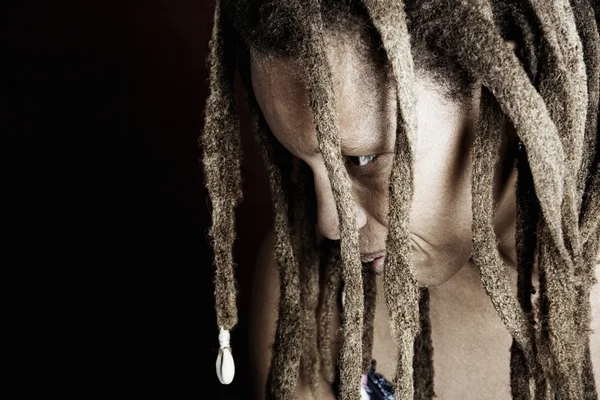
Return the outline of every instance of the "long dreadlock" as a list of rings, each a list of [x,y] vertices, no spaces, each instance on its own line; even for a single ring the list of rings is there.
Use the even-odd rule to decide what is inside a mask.
[[[372,21],[381,36],[383,45],[388,55],[396,83],[398,117],[394,160],[390,177],[389,190],[390,210],[388,220],[387,252],[384,269],[385,279],[385,295],[390,317],[392,335],[398,346],[398,364],[396,374],[397,395],[401,398],[414,398],[413,373],[414,341],[419,329],[419,290],[411,271],[411,262],[408,229],[410,207],[413,195],[413,160],[416,143],[416,101],[412,88],[414,73],[404,6],[402,2],[379,2],[368,0],[364,2]]]
[[[367,38],[367,48],[382,48],[396,84],[398,116],[394,163],[390,178],[385,293],[393,336],[399,348],[395,395],[402,399],[434,397],[432,353],[426,294],[421,295],[411,272],[408,219],[412,197],[412,159],[416,129],[412,83],[413,65],[449,79],[440,82],[451,93],[465,94],[476,84],[482,85],[479,133],[473,147],[473,259],[481,272],[482,283],[514,341],[511,350],[511,391],[515,399],[596,399],[589,348],[590,289],[594,282],[593,270],[600,243],[600,191],[598,113],[600,52],[598,0],[554,0],[550,1],[484,0],[450,2],[439,0],[364,0],[360,2],[347,0],[217,0],[210,57],[211,93],[207,103],[203,162],[213,209],[212,237],[215,251],[215,280],[218,327],[232,330],[237,322],[232,246],[235,238],[234,209],[242,197],[240,171],[241,154],[232,73],[238,68],[247,89],[251,87],[247,72],[250,49],[305,61],[311,108],[314,114],[319,145],[331,181],[341,232],[338,263],[323,257],[320,265],[327,265],[320,281],[317,256],[320,252],[311,234],[293,233],[314,231],[315,221],[299,204],[292,213],[287,205],[295,190],[307,196],[307,187],[292,185],[276,155],[291,158],[274,140],[251,93],[249,97],[270,181],[275,213],[275,254],[279,266],[281,290],[278,322],[269,382],[272,398],[293,399],[300,370],[308,376],[313,392],[321,369],[330,383],[337,379],[334,365],[329,358],[329,331],[332,309],[339,290],[343,290],[342,331],[344,336],[338,364],[341,399],[358,397],[358,376],[366,369],[372,345],[373,288],[370,276],[361,274],[354,207],[340,149],[330,71],[325,54],[324,36],[331,31],[360,27]],[[518,282],[515,295],[497,250],[493,227],[492,176],[501,125],[506,118],[518,136],[517,230],[516,235]],[[531,304],[532,270],[539,269],[539,304]],[[503,41],[515,40],[520,48],[516,55]],[[539,323],[532,317],[536,307]]]

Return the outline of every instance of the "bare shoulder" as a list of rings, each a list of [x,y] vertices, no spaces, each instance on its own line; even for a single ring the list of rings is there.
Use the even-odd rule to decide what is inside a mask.
[[[272,350],[276,329],[278,313],[278,305],[280,292],[279,285],[279,274],[273,246],[273,232],[270,232],[264,239],[258,254],[253,279],[249,324],[249,341],[251,373],[251,378],[253,390],[253,399],[265,399],[265,390],[272,354]],[[300,400],[313,398],[305,377],[300,374],[295,398]],[[335,398],[330,385],[326,381],[321,375],[318,392],[318,399],[327,400]]]
[[[596,383],[596,387],[600,387],[600,262],[597,262],[595,266],[595,274],[597,283],[591,288],[590,299],[592,311],[592,318],[591,327],[592,331],[591,340],[591,357],[594,369],[594,374]]]

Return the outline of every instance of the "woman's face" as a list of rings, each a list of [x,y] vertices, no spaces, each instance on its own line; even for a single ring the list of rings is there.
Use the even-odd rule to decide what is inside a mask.
[[[474,124],[476,120],[477,100],[462,102],[445,98],[433,81],[418,73],[414,87],[417,100],[418,137],[414,162],[415,185],[409,226],[415,276],[423,285],[439,285],[451,278],[470,259],[471,245],[471,202],[469,149],[472,142]],[[387,195],[388,178],[393,161],[396,126],[396,106],[394,82],[386,76],[382,69],[368,64],[357,54],[351,41],[328,41],[327,52],[333,80],[337,121],[347,172],[352,184],[362,261],[371,263],[376,272],[381,273],[385,254],[388,204]],[[277,140],[290,152],[309,166],[313,172],[318,212],[318,229],[324,237],[334,240],[339,239],[339,226],[335,203],[324,161],[318,150],[317,134],[308,98],[307,86],[300,73],[303,66],[282,58],[253,54],[251,61],[251,73],[253,90],[263,114]]]

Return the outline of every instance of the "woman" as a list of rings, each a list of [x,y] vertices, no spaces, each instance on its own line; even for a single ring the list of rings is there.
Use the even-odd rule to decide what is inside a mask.
[[[207,104],[203,160],[213,207],[217,313],[221,344],[218,372],[225,384],[232,377],[227,367],[230,352],[227,338],[237,319],[231,249],[235,238],[234,207],[241,200],[240,155],[233,74],[239,72],[256,125],[270,181],[275,214],[274,232],[266,240],[258,261],[253,293],[251,345],[255,364],[255,398],[323,398],[470,399],[597,399],[600,335],[591,331],[598,323],[600,294],[594,286],[599,243],[600,185],[597,126],[600,47],[597,1],[581,0],[525,3],[520,1],[366,0],[362,1],[224,0],[217,5],[211,49],[211,96]]]

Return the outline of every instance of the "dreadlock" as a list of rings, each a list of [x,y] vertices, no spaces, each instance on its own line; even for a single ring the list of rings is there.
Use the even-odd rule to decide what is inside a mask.
[[[301,355],[301,369],[303,376],[307,377],[315,399],[318,387],[318,377],[320,373],[320,363],[318,351],[317,310],[319,303],[319,286],[320,270],[319,265],[320,257],[317,246],[316,230],[312,222],[316,217],[314,213],[315,208],[314,199],[310,190],[313,186],[311,171],[306,164],[301,164],[295,174],[297,182],[297,191],[298,195],[293,202],[294,206],[294,223],[297,230],[295,235],[297,254],[297,258],[303,267],[300,271],[300,280],[306,284],[301,285],[301,301],[303,308],[302,324],[303,332],[303,351]]]
[[[333,312],[339,290],[341,283],[341,278],[339,268],[340,264],[339,255],[339,248],[333,247],[324,250],[325,256],[321,258],[324,265],[324,273],[326,277],[324,285],[318,312],[319,317],[318,334],[318,341],[321,357],[321,367],[327,383],[333,384],[336,379],[335,363],[331,359],[331,336],[330,332],[332,324]]]
[[[408,218],[413,195],[413,161],[416,137],[415,97],[412,90],[413,68],[406,17],[403,2],[378,2],[369,0],[364,2],[372,21],[381,36],[383,45],[388,55],[396,83],[398,118],[394,160],[389,185],[389,201],[391,205],[388,220],[389,227],[386,246],[388,250],[384,265],[385,296],[390,316],[391,330],[398,347],[398,364],[396,374],[396,393],[401,398],[414,398],[413,373],[414,341],[419,329],[419,290],[411,271],[410,246],[408,232]]]
[[[338,381],[341,399],[358,398],[360,374],[368,370],[373,341],[375,294],[374,276],[360,265],[354,203],[342,157],[330,68],[325,52],[325,36],[351,30],[358,31],[360,53],[387,66],[396,85],[397,118],[394,159],[388,187],[389,210],[384,275],[384,295],[390,315],[390,327],[398,348],[395,395],[400,399],[430,399],[434,397],[431,334],[428,291],[420,289],[412,273],[408,228],[413,191],[413,162],[417,132],[413,85],[415,67],[431,73],[448,95],[458,97],[481,93],[478,132],[472,150],[473,261],[480,271],[483,286],[513,339],[511,350],[511,391],[514,399],[597,399],[589,349],[590,293],[600,241],[600,161],[598,123],[600,49],[598,0],[563,0],[522,2],[517,0],[479,0],[451,2],[440,0],[217,0],[210,56],[210,96],[207,102],[205,127],[202,139],[204,168],[213,210],[211,235],[215,254],[215,290],[218,327],[229,332],[237,324],[236,289],[232,251],[235,238],[235,207],[242,198],[240,165],[241,153],[233,76],[237,69],[241,74],[269,178],[275,216],[275,252],[280,278],[279,311],[267,393],[273,399],[293,399],[300,372],[305,375],[315,396],[319,373],[330,383]],[[248,72],[251,51],[302,60],[318,141],[331,184],[342,238],[337,246],[323,248],[315,239],[316,216],[310,211],[311,183],[306,167],[292,173],[291,156],[273,137],[253,95]],[[500,255],[494,230],[493,174],[498,158],[501,133],[507,125],[516,132],[517,208],[516,244],[518,281],[516,294]],[[342,292],[342,346],[337,363],[330,358],[330,330],[334,304]],[[533,273],[539,271],[539,301],[532,303]],[[517,53],[505,43],[506,39],[517,42]]]
[[[290,227],[288,206],[289,198],[289,182],[285,183],[284,175],[278,165],[274,149],[277,145],[272,137],[268,135],[268,127],[265,120],[258,111],[258,106],[255,99],[250,96],[250,108],[256,128],[258,141],[263,150],[263,156],[270,182],[275,215],[274,232],[275,243],[274,248],[280,276],[279,318],[277,324],[269,382],[268,394],[275,399],[293,399],[297,383],[301,359],[302,330],[297,328],[302,326],[303,311],[301,305],[300,274],[297,257],[293,245],[293,234]],[[273,373],[278,370],[282,373]]]
[[[241,175],[240,171],[241,159],[241,147],[239,133],[239,124],[235,96],[233,77],[235,66],[235,41],[232,31],[232,21],[222,10],[221,4],[217,2],[210,48],[210,94],[207,100],[205,130],[200,143],[203,148],[203,160],[206,182],[213,208],[212,217],[213,222],[210,235],[213,239],[215,274],[215,294],[218,327],[230,331],[237,323],[236,290],[232,250],[235,237],[235,207],[242,199]]]
[[[429,315],[429,290],[422,287],[419,301],[420,325],[420,330],[414,341],[414,351],[413,368],[415,380],[414,381],[414,400],[430,400],[435,397],[434,388],[433,359],[433,351],[431,333],[431,323]]]
[[[576,325],[577,320],[581,318],[577,301],[581,299],[577,296],[576,265],[580,264],[580,245],[578,231],[578,212],[580,197],[576,194],[578,173],[581,162],[587,106],[586,79],[581,42],[577,33],[572,9],[561,2],[547,3],[533,3],[544,34],[542,44],[549,48],[546,53],[547,60],[540,72],[541,76],[540,92],[557,127],[566,153],[570,155],[567,167],[571,171],[565,175],[565,197],[563,205],[563,215],[572,258],[576,261],[572,266],[554,262],[541,262],[540,267],[544,269],[541,289],[545,294],[548,313],[543,315],[540,321],[544,339],[544,350],[555,358],[554,367],[549,373],[561,377],[559,387],[556,388],[559,394],[567,393],[581,395],[581,368],[584,352],[583,343],[578,339],[583,332]]]
[[[372,270],[366,266],[363,266],[362,272],[363,276],[364,292],[364,301],[363,328],[362,343],[363,347],[362,370],[364,372],[368,371],[371,366],[372,359],[373,337],[377,290],[376,281],[376,277]]]
[[[531,360],[531,338],[525,315],[512,291],[508,270],[504,265],[496,245],[496,237],[492,226],[493,210],[493,204],[492,191],[494,166],[498,159],[501,141],[500,133],[503,126],[503,120],[501,112],[494,98],[487,90],[483,89],[480,102],[481,108],[479,119],[479,133],[474,142],[472,156],[473,162],[472,181],[473,203],[473,260],[480,270],[483,284],[501,318],[514,339],[525,361]]]

